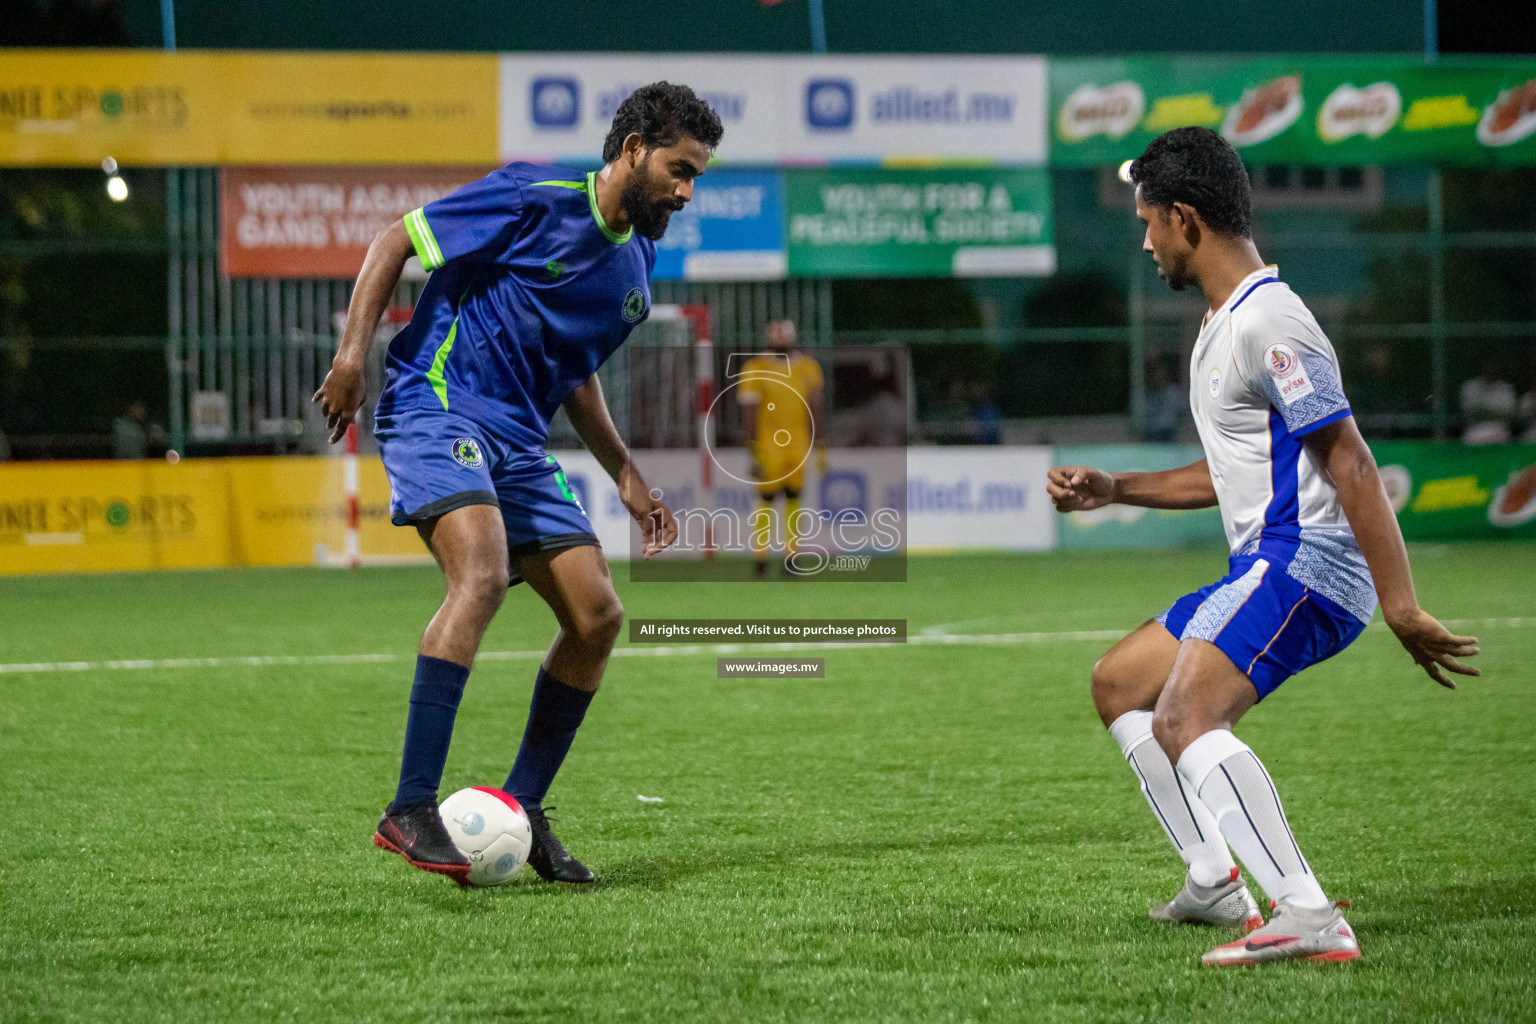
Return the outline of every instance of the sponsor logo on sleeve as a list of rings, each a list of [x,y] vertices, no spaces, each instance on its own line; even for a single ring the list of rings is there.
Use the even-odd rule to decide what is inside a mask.
[[[1277,383],[1281,399],[1287,406],[1313,393],[1314,389],[1296,353],[1287,344],[1277,343],[1267,348],[1264,358],[1266,371]]]
[[[855,96],[853,83],[847,79],[820,78],[807,81],[805,94],[806,100],[805,117],[809,128],[820,130],[851,130],[855,114]]]
[[[530,111],[533,124],[539,128],[558,129],[574,128],[578,124],[580,113],[580,84],[574,77],[557,76],[535,78],[530,84]]]

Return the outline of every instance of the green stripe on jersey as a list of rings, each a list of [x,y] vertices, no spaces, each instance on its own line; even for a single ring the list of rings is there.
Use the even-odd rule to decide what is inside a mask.
[[[587,186],[586,190],[592,215],[603,234],[611,243],[622,244],[630,240],[633,233],[633,226],[621,234],[616,233],[609,228],[599,209],[596,197],[595,172],[589,172],[587,176]]]
[[[432,365],[425,377],[441,402],[445,411],[449,409],[445,372],[447,359],[455,342],[458,318],[456,315],[445,340],[435,353]]]
[[[622,234],[614,232],[609,228],[599,209],[596,198],[595,172],[589,172],[584,181],[550,180],[532,183],[532,186],[545,186],[560,187],[585,192],[588,196],[590,210],[599,228],[609,241],[616,244],[622,244],[631,239],[633,232],[632,227]]]
[[[440,268],[445,262],[441,251],[432,233],[422,208],[418,208],[405,215],[404,222],[416,253],[420,259],[424,269],[430,271]]]

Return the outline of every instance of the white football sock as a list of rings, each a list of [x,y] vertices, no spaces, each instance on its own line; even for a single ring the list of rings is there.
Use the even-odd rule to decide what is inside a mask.
[[[1219,822],[1223,834],[1250,873],[1273,900],[1285,899],[1299,909],[1320,909],[1329,903],[1294,839],[1270,776],[1251,749],[1227,730],[1212,730],[1195,739],[1182,754],[1177,767],[1189,790],[1197,793]]]
[[[1193,881],[1202,886],[1224,885],[1230,880],[1235,864],[1213,815],[1191,788],[1184,785],[1164,752],[1152,735],[1153,712],[1133,710],[1117,718],[1109,730],[1141,783],[1141,789],[1158,821],[1186,864]]]

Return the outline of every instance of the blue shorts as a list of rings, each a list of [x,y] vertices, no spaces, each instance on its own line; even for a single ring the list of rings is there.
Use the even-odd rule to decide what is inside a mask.
[[[1232,557],[1226,577],[1183,597],[1156,619],[1178,640],[1203,639],[1221,649],[1252,682],[1261,701],[1289,677],[1342,651],[1363,631],[1365,623],[1337,603],[1297,581],[1260,553]]]
[[[497,505],[503,515],[514,583],[518,581],[516,558],[538,552],[599,543],[579,498],[555,458],[538,449],[515,448],[467,418],[444,410],[417,408],[377,418],[374,430],[391,488],[391,520],[396,526],[417,524],[469,505]]]

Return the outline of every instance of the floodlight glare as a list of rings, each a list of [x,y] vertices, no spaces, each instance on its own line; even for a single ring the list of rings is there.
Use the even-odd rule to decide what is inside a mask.
[[[118,175],[112,175],[107,182],[107,191],[110,199],[116,202],[121,202],[127,199],[129,194],[129,189],[125,179]]]

